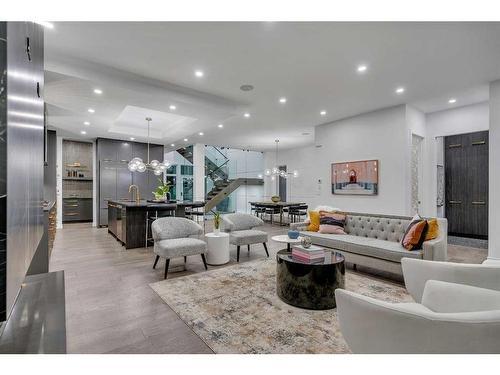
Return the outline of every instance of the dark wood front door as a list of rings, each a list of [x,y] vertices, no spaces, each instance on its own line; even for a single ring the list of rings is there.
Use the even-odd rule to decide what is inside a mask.
[[[483,238],[487,238],[488,230],[488,131],[478,132],[445,137],[445,215],[448,220],[448,230],[449,234]]]

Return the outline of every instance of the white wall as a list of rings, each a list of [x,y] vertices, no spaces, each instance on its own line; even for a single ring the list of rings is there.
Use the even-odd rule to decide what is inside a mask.
[[[407,122],[407,110],[405,104],[356,116],[316,127],[315,136],[315,146],[280,151],[278,163],[287,166],[288,170],[298,169],[300,176],[296,179],[290,177],[287,190],[292,192],[287,200],[304,201],[312,207],[321,204],[327,204],[344,210],[369,213],[408,214],[410,189],[408,180],[410,131]],[[364,196],[332,195],[331,190],[331,163],[360,160],[379,159],[379,194],[375,196]],[[267,199],[275,192],[274,183],[266,178],[265,196]],[[267,152],[265,158],[265,168],[271,168],[275,163],[274,152]]]
[[[498,163],[500,159],[500,80],[490,84],[490,93],[489,112],[490,110],[489,131],[489,226],[488,230],[489,236],[488,261],[496,261],[500,262],[500,194],[500,171]]]
[[[431,113],[426,116],[426,142],[425,154],[428,156],[425,162],[424,177],[426,184],[426,194],[424,194],[423,209],[423,214],[429,216],[435,216],[440,214],[437,209],[436,203],[437,193],[437,174],[436,169],[437,164],[442,158],[442,142],[435,137],[439,137],[488,130],[489,128],[489,106],[488,102],[487,102]]]

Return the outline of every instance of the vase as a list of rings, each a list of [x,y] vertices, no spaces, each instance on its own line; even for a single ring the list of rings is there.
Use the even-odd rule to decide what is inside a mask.
[[[214,233],[215,235],[219,235],[220,233],[220,228],[214,228]]]
[[[311,238],[307,236],[304,236],[301,241],[301,245],[305,248],[309,248],[312,244]]]

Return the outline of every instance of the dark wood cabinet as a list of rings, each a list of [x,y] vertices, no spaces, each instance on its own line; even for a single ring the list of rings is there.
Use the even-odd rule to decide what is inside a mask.
[[[445,213],[448,220],[448,232],[453,235],[457,235],[487,238],[488,232],[488,145],[488,131],[478,132],[445,137],[445,198],[446,202]]]
[[[63,222],[80,221],[90,221],[93,219],[92,216],[93,209],[92,198],[63,198]]]

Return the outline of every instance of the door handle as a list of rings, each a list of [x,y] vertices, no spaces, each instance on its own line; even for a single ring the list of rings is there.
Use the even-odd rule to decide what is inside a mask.
[[[484,205],[487,203],[484,201],[472,201],[471,203],[474,205]]]
[[[450,204],[460,204],[463,202],[461,201],[450,200],[449,203]]]
[[[462,147],[462,144],[452,144],[447,147],[449,148],[457,148]]]
[[[480,141],[476,141],[472,142],[473,147],[474,146],[477,145],[483,145],[487,142],[484,140]]]

